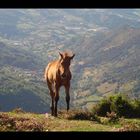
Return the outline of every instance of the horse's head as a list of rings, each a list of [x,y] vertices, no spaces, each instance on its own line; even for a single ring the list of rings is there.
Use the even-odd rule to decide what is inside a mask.
[[[71,60],[74,58],[75,54],[70,55],[66,52],[62,53],[59,52],[60,57],[60,61],[59,70],[61,78],[63,79],[67,78],[68,75],[70,71],[69,68]]]

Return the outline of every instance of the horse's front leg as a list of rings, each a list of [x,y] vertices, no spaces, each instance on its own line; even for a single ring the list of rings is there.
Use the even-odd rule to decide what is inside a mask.
[[[56,83],[54,86],[55,94],[55,101],[54,112],[54,116],[58,117],[57,116],[57,106],[59,98],[59,93],[60,85],[59,87]]]
[[[70,82],[68,82],[65,86],[66,98],[67,108],[67,112],[69,109],[70,96],[69,89],[70,91]]]

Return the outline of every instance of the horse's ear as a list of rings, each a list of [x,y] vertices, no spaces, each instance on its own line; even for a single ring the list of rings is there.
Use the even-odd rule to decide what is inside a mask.
[[[60,51],[59,54],[61,58],[62,59],[63,59],[63,55]]]
[[[75,55],[74,53],[71,57],[71,59],[73,59]]]

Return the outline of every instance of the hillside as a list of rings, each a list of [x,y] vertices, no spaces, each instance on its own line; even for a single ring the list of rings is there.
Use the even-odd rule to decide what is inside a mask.
[[[107,33],[103,40],[101,39],[100,43],[96,44],[91,38],[84,41],[79,45],[83,47],[83,50],[79,48],[81,47],[77,47],[82,55],[84,54],[84,58],[83,60],[81,56],[81,61],[79,63],[79,68],[77,65],[77,69],[76,72],[81,71],[80,75],[81,73],[80,79],[78,79],[78,86],[82,86],[81,87],[78,92],[80,97],[87,95],[87,99],[88,98],[92,96],[88,93],[90,92],[94,93],[92,101],[94,99],[95,99],[94,95],[103,96],[107,96],[110,94],[117,92],[121,92],[133,98],[139,98],[139,64],[139,43],[140,30],[136,28],[132,28],[128,26],[129,27],[122,27],[117,29],[117,31],[112,31]],[[84,48],[88,48],[85,53]],[[83,93],[83,88],[86,91]],[[82,92],[83,94],[82,96],[81,94]],[[81,100],[83,99],[79,99],[79,101]]]
[[[140,98],[140,90],[139,86],[140,80],[139,54],[140,34],[140,9],[5,9],[1,9],[0,12],[0,85],[0,107],[2,111],[7,111],[16,107],[20,107],[27,111],[32,111],[42,113],[49,111],[50,102],[50,98],[46,84],[43,80],[43,71],[48,62],[55,59],[59,56],[58,52],[65,50],[72,50],[76,55],[71,65],[71,70],[73,74],[71,89],[71,107],[85,109],[89,109],[96,103],[106,96],[120,92],[129,96],[132,98]],[[59,107],[65,109],[65,95],[62,88],[60,96]]]

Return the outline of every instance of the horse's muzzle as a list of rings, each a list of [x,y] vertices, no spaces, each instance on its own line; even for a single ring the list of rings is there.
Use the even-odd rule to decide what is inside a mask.
[[[66,79],[67,75],[66,77],[66,74],[62,74],[61,77],[62,79]]]

